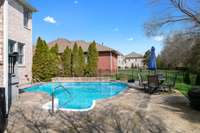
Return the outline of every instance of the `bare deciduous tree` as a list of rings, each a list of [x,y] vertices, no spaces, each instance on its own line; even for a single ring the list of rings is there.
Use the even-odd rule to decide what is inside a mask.
[[[178,32],[173,34],[169,36],[168,36],[164,43],[164,47],[161,53],[161,59],[164,63],[166,67],[167,66],[171,68],[180,67],[187,67],[189,62],[190,62],[189,60],[191,52],[191,49],[194,44],[195,44],[195,40],[198,39],[199,35],[191,34],[185,34],[181,32]]]
[[[159,17],[152,16],[154,17],[144,24],[145,31],[147,36],[153,36],[157,34],[161,34],[158,32],[166,25],[168,25],[176,23],[182,23],[186,24],[186,23],[190,25],[190,29],[186,29],[190,31],[191,31],[191,25],[193,31],[196,30],[194,31],[200,32],[200,1],[198,0],[166,0],[165,3],[166,4],[172,8],[173,8],[170,13],[166,15],[166,14],[164,15],[161,13],[160,12],[155,15]],[[160,3],[161,5],[161,0],[151,0],[151,3]],[[163,15],[161,16],[159,16],[159,14]],[[169,11],[168,9],[167,11]]]

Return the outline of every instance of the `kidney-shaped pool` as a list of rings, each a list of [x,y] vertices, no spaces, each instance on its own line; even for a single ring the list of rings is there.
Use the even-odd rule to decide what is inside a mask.
[[[57,102],[56,108],[61,110],[78,111],[86,111],[91,109],[95,106],[95,102],[96,100],[109,98],[113,96],[117,95],[128,88],[127,84],[116,82],[74,82],[72,83],[51,83],[40,85],[33,86],[29,88],[24,89],[25,92],[41,92],[46,93],[51,96],[52,96],[53,93]],[[51,108],[51,103],[46,104],[46,108]]]

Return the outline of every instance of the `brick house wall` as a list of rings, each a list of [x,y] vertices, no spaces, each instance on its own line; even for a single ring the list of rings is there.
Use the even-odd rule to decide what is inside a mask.
[[[103,75],[104,74],[115,74],[117,71],[117,55],[113,53],[112,54],[111,56],[110,52],[99,52],[98,67],[98,73]]]
[[[0,87],[3,87],[3,5],[0,5]]]
[[[30,82],[31,82],[32,76],[32,14],[30,14],[29,19],[28,25],[26,28],[24,25],[24,16],[23,11],[24,13],[24,7],[15,0],[9,0],[8,9],[8,26],[9,24],[8,31],[8,39],[16,42],[24,44],[24,63],[20,65],[18,65],[18,75],[20,74],[20,76],[18,76],[20,84],[24,84]]]
[[[25,1],[12,0],[8,0],[4,1],[0,0],[0,86],[1,88],[5,88],[5,92],[1,90],[0,94],[5,93],[5,101],[6,107],[0,106],[4,109],[5,108],[6,113],[8,113],[10,106],[12,102],[16,97],[18,93],[18,79],[20,84],[26,83],[31,81],[32,73],[32,16],[31,12],[35,12],[36,10],[32,7]],[[15,68],[15,72],[9,70],[11,70],[9,66],[9,61],[8,57],[12,57],[8,54],[12,54],[14,52],[18,52],[23,50],[17,50],[22,48],[17,46],[24,46],[23,53],[24,60],[22,64],[20,65],[16,64]],[[25,16],[29,17],[28,25],[26,22],[26,27],[24,27],[24,20],[24,16]],[[26,11],[30,11],[30,15],[24,14],[24,10],[26,6]],[[9,50],[6,49],[8,48]],[[22,56],[22,51],[21,54]]]
[[[118,69],[118,55],[114,54],[112,54],[112,73],[115,73],[113,74],[117,73]]]

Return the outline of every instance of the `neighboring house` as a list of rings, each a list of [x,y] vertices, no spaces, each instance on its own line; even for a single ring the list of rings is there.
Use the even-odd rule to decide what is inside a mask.
[[[117,71],[117,57],[119,54],[120,53],[113,49],[103,45],[97,44],[97,49],[99,53],[98,66],[98,74],[100,75],[111,74],[115,74]],[[68,47],[72,49],[74,45],[75,42],[79,45],[77,46],[81,46],[86,56],[88,49],[90,43],[88,42],[82,41],[71,41],[64,39],[58,39],[49,43],[49,47],[51,47],[55,45],[56,44],[58,44],[59,49],[59,53],[63,53],[65,48]]]
[[[0,88],[1,97],[4,91],[5,96],[6,108],[7,113],[12,102],[18,94],[18,85],[27,83],[31,82],[32,76],[32,13],[37,10],[24,0],[1,0],[0,5]],[[2,108],[2,104],[0,102],[0,108]]]
[[[126,63],[125,67],[127,68],[131,68],[132,66],[135,67],[140,68],[144,67],[144,63],[143,62],[144,60],[143,55],[139,54],[135,52],[131,52],[131,53],[125,56],[125,65]]]
[[[125,56],[122,54],[121,53],[118,57],[118,68],[121,69],[125,69],[126,64],[125,63]]]
[[[131,53],[125,56],[121,55],[118,57],[118,64],[119,62],[118,67],[121,69],[129,68],[133,67],[136,68],[140,68],[144,67],[144,63],[143,62],[144,60],[143,55],[139,54],[135,52],[131,52]]]

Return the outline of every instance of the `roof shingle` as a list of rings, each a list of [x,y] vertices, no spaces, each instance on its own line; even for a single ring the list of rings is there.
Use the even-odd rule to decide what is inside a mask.
[[[132,52],[124,57],[129,58],[140,58],[144,56],[135,52]]]
[[[59,39],[49,42],[48,44],[50,48],[54,46],[56,44],[58,44],[59,53],[63,53],[65,48],[68,47],[72,49],[75,43],[76,42],[78,46],[82,47],[83,51],[86,52],[88,51],[88,48],[91,42],[87,42],[82,40],[73,41],[69,41],[69,40],[63,38],[59,38]],[[106,52],[111,51],[117,54],[119,54],[119,52],[115,50],[104,45],[97,44],[96,47],[97,47],[97,51],[100,52]]]

